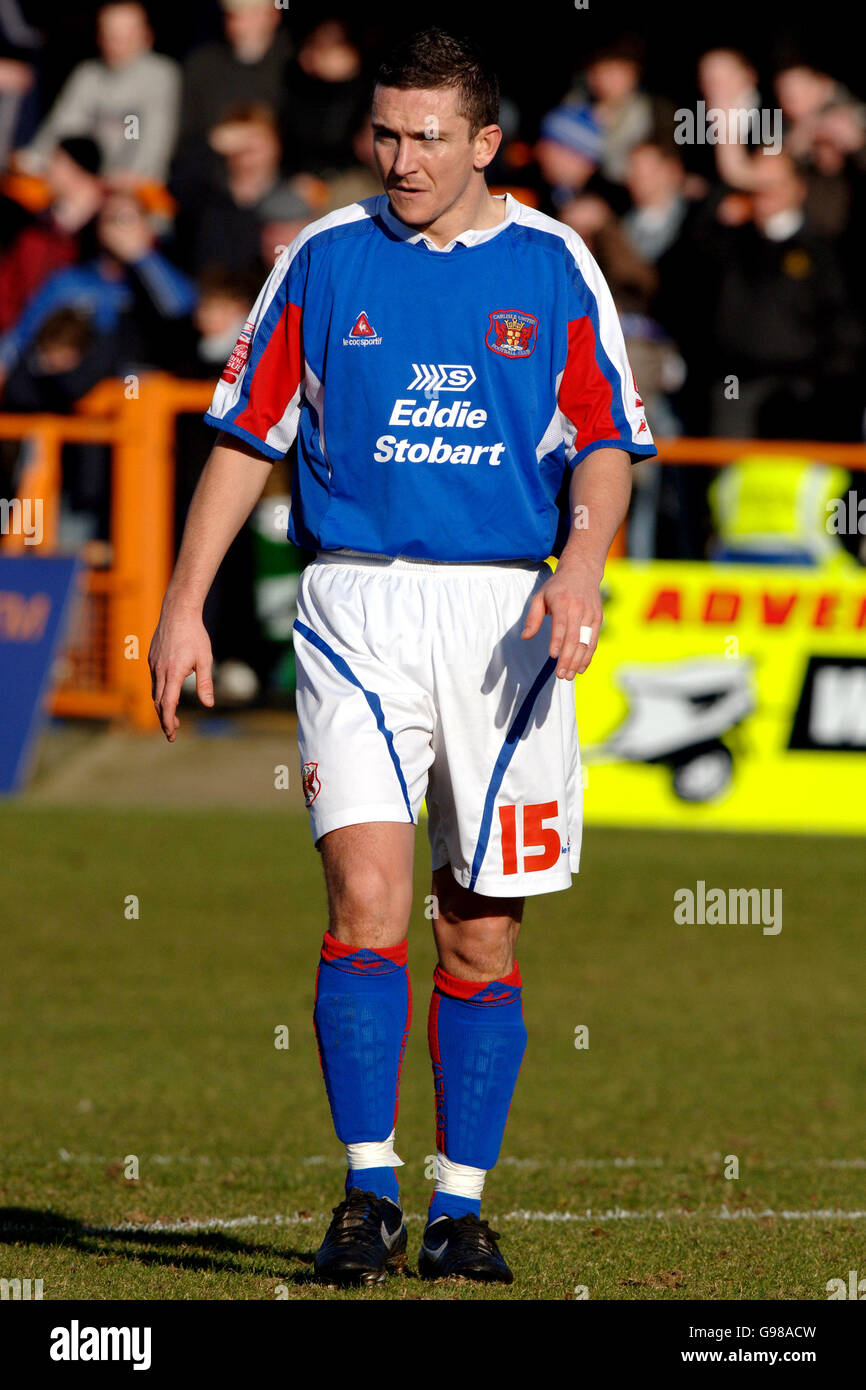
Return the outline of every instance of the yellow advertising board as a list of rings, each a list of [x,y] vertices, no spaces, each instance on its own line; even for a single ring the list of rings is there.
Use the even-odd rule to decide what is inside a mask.
[[[605,618],[600,642],[588,672],[574,681],[584,767],[585,819],[590,824],[855,834],[866,834],[866,571],[840,574],[794,567],[620,560],[608,562],[603,588]]]

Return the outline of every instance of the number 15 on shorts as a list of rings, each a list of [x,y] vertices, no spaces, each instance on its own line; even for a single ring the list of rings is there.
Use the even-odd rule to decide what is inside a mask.
[[[555,865],[564,851],[558,830],[544,823],[558,818],[559,809],[557,800],[543,803],[518,805],[500,805],[499,810],[503,867],[503,874],[548,870]]]

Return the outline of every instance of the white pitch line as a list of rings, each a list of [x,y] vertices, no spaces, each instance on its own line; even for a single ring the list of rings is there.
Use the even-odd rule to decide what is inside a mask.
[[[717,1211],[697,1211],[678,1208],[667,1210],[633,1210],[616,1208],[578,1212],[515,1210],[489,1218],[495,1224],[505,1221],[558,1224],[621,1221],[669,1222],[678,1220],[701,1221],[742,1221],[759,1220],[806,1221],[821,1220],[846,1221],[866,1219],[866,1210],[818,1209],[802,1211],[764,1209],[760,1210],[744,1209],[730,1210],[724,1207]],[[139,1222],[121,1221],[111,1225],[84,1225],[81,1229],[89,1235],[162,1234],[191,1235],[208,1231],[233,1230],[249,1227],[281,1227],[304,1226],[327,1221],[329,1213],[262,1216],[252,1214],[231,1218],[212,1217],[199,1220]],[[32,1231],[45,1232],[45,1226],[33,1227],[16,1223],[0,1227],[0,1235],[24,1235]],[[411,1223],[426,1223],[426,1213],[404,1213],[404,1219]]]
[[[723,1207],[719,1212],[711,1212],[678,1208],[667,1211],[634,1211],[618,1208],[592,1212],[591,1208],[582,1213],[515,1210],[494,1219],[557,1223],[620,1220],[647,1220],[666,1221],[679,1219],[717,1221],[777,1219],[782,1220],[815,1220],[822,1219],[845,1220],[857,1220],[866,1218],[866,1210],[845,1211],[838,1209],[818,1209],[806,1211],[737,1209],[732,1211]]]

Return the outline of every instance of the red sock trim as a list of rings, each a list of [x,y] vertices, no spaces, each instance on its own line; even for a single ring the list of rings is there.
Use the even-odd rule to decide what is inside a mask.
[[[437,966],[434,971],[434,986],[443,994],[460,999],[469,999],[494,981],[466,981],[453,976],[446,972],[441,966]],[[522,988],[522,982],[517,961],[515,960],[513,970],[507,975],[496,981],[514,988]]]
[[[438,1018],[440,1003],[440,995],[434,990],[431,999],[428,1015],[428,1043],[433,1072],[436,1143],[437,1150],[444,1151],[444,1080],[438,1034]]]
[[[398,1118],[399,1106],[400,1085],[403,1062],[412,1019],[413,1000],[410,974],[407,969],[406,975],[407,983],[407,1013],[404,1031],[402,1038],[398,1066],[395,1096],[395,1105],[393,1123],[393,1127],[396,1128]]]
[[[408,940],[406,939],[395,947],[373,947],[365,948],[340,942],[326,930],[323,939],[321,958],[326,961],[341,959],[357,953],[360,949],[369,949],[379,956],[399,966],[406,966],[408,961]]]

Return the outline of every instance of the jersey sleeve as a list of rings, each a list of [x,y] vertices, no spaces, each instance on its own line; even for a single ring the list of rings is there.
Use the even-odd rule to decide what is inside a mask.
[[[567,356],[556,391],[567,461],[573,469],[591,451],[603,447],[623,448],[634,461],[657,455],[628,357],[622,330],[610,290],[598,266],[583,242],[576,236],[566,242],[565,252],[568,275]]]
[[[243,439],[268,458],[278,460],[285,457],[297,434],[304,375],[304,357],[302,331],[304,289],[308,254],[302,233],[281,255],[262,288],[218,382],[210,408],[203,418],[209,424]]]

